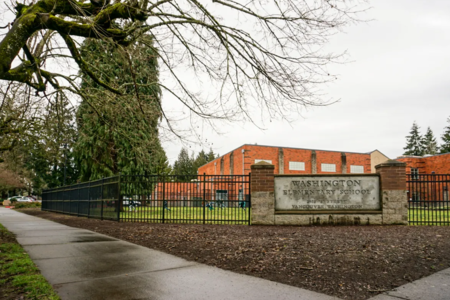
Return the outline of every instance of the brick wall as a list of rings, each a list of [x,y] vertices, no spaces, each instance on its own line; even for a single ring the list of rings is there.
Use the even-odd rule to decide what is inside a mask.
[[[450,153],[445,153],[447,154],[442,154],[438,155],[422,157],[412,156],[405,156],[399,157],[395,160],[406,163],[406,172],[409,173],[411,172],[411,168],[416,168],[419,170],[419,174],[431,174],[433,171],[436,174],[450,174]]]
[[[261,162],[252,166],[251,191],[254,192],[274,192],[274,166],[268,164]]]
[[[349,153],[345,153],[347,158],[347,173],[350,173],[351,165],[359,166],[363,166],[364,168],[364,173],[371,173],[371,158],[370,154],[361,154]]]
[[[312,173],[312,162],[311,158],[312,152],[311,150],[307,150],[287,148],[283,148],[284,158],[284,174],[308,174]],[[305,171],[289,170],[289,163],[290,161],[297,162],[304,162],[305,164]]]
[[[241,175],[243,167],[243,159],[242,150],[245,151],[244,165],[246,174],[250,173],[250,166],[255,163],[257,159],[269,160],[274,166],[274,174],[310,174],[314,173],[321,174],[333,174],[350,173],[351,165],[364,166],[364,173],[371,173],[371,165],[370,154],[306,149],[292,148],[284,148],[267,146],[251,145],[244,145],[222,156],[223,158],[223,175],[231,175],[230,162],[231,154],[233,154],[233,175]],[[221,157],[199,168],[198,173],[201,174],[220,175]],[[289,170],[289,161],[294,162],[303,162],[306,170]],[[336,172],[328,172],[322,171],[321,163],[336,164]],[[316,161],[312,160],[315,152]],[[343,158],[345,162],[343,169]],[[282,166],[280,169],[280,160]],[[213,167],[216,162],[216,168]]]
[[[399,165],[397,166],[391,166],[377,169],[377,173],[379,173],[381,177],[381,190],[406,190],[406,170],[404,165]]]

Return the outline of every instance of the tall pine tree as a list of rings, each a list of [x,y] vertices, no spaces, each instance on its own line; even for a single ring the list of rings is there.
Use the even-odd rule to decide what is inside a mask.
[[[197,174],[197,170],[195,169],[194,162],[194,157],[189,155],[189,153],[187,149],[183,147],[180,152],[177,159],[174,163],[173,168],[173,174],[175,175],[179,175],[178,179],[182,181],[189,181],[192,179],[190,175],[195,175]]]
[[[407,143],[403,150],[405,150],[404,155],[408,155],[421,156],[424,154],[423,140],[419,132],[419,127],[415,121],[414,120],[410,133],[410,135],[406,136],[407,139]]]
[[[440,153],[450,153],[450,116],[447,120],[448,125],[444,128],[444,132],[441,137],[441,138],[443,142],[440,147]]]
[[[439,148],[435,137],[430,127],[429,128],[428,126],[427,131],[423,138],[424,152],[424,154],[428,154],[433,155],[437,153]]]
[[[151,36],[146,36],[140,43],[136,43],[124,50],[120,46],[94,39],[86,39],[81,48],[81,55],[86,62],[101,72],[100,80],[107,80],[109,85],[122,91],[124,95],[118,95],[106,90],[95,82],[87,74],[82,74],[82,89],[83,99],[77,111],[77,120],[79,135],[75,148],[75,153],[80,166],[82,180],[91,180],[114,175],[120,172],[125,174],[162,173],[170,172],[166,156],[160,142],[158,134],[158,123],[161,116],[161,94],[158,84],[158,74],[157,51],[151,47],[153,42]]]

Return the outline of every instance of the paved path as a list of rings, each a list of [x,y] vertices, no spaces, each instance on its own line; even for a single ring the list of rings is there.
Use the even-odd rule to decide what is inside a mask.
[[[432,275],[397,288],[389,292],[377,296],[368,300],[450,300],[450,268],[436,273]]]
[[[18,241],[24,248],[63,300],[107,299],[112,300],[145,299],[160,300],[173,299],[218,300],[253,299],[263,300],[267,299],[326,300],[338,300],[338,298],[266,280],[231,272],[189,261],[167,254],[86,230],[74,228],[0,207],[0,223],[16,235]],[[368,300],[450,300],[450,268],[370,299]]]
[[[21,244],[41,271],[42,275],[51,283],[63,300],[94,300],[98,299],[119,300],[135,299],[170,300],[184,299],[207,300],[265,299],[332,300],[338,298],[262,279],[235,273],[189,261],[167,254],[86,230],[74,228],[0,207],[0,222],[10,231],[16,234],[17,241]]]

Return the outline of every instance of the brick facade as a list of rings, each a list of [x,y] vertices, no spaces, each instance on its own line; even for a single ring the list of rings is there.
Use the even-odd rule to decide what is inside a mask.
[[[371,173],[371,153],[365,153],[344,152],[334,151],[320,150],[253,145],[244,145],[232,151],[199,168],[197,174],[220,175],[240,175],[250,173],[250,166],[258,162],[256,160],[265,160],[274,165],[274,174],[342,174],[351,173],[351,166],[357,166],[363,169],[364,173]],[[291,170],[289,162],[298,162],[303,163],[304,170]],[[331,164],[335,165],[335,172],[322,171],[322,164]]]
[[[450,174],[450,152],[445,154],[441,154],[432,156],[426,156],[422,157],[418,156],[400,156],[395,160],[406,163],[406,172],[410,173],[412,168],[418,169],[419,174],[430,174],[433,172],[436,174]]]

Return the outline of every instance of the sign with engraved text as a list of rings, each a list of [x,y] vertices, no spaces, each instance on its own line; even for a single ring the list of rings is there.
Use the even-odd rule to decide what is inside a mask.
[[[357,176],[343,175],[339,176],[275,176],[275,211],[362,211],[381,210],[379,188],[379,177],[370,175],[366,176]]]

